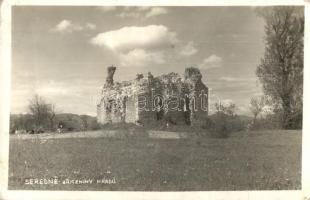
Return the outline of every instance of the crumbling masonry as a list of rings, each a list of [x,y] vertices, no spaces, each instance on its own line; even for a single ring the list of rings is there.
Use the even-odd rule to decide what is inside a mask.
[[[161,122],[179,125],[201,126],[205,121],[208,114],[208,89],[202,81],[202,76],[198,68],[185,68],[184,78],[182,78],[176,73],[171,73],[155,77],[150,72],[146,78],[141,74],[137,74],[136,80],[113,83],[113,77],[117,67],[109,66],[105,84],[102,89],[100,101],[97,107],[97,121],[102,124],[124,122],[128,123],[151,124]]]

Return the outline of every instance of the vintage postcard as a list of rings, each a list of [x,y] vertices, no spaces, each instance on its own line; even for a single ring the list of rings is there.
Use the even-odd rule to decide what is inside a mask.
[[[264,199],[307,199],[306,184],[303,180],[305,165],[302,161],[305,124],[306,92],[306,55],[307,3],[263,5],[246,5],[162,4],[65,4],[23,3],[22,1],[11,4],[4,2],[2,6],[2,33],[3,83],[3,106],[3,144],[4,166],[5,192],[1,193],[2,199],[27,198],[42,192],[40,198],[71,199],[83,199],[109,197],[113,199],[127,199],[118,192],[126,192],[128,198],[149,199],[158,199],[170,194],[172,199],[192,199],[196,194],[198,199],[256,199],[262,194]]]

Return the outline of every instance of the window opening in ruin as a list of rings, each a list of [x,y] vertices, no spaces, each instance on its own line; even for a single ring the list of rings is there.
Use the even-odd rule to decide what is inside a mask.
[[[187,125],[191,125],[190,114],[190,109],[189,104],[190,100],[186,95],[185,100],[185,105],[186,109],[184,113],[185,122]]]
[[[156,120],[158,121],[163,119],[164,113],[163,106],[163,102],[162,98],[157,98],[155,99],[156,111]]]

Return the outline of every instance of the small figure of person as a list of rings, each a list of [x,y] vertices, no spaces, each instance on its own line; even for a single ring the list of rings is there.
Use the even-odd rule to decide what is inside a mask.
[[[58,134],[59,133],[62,133],[62,130],[63,126],[60,122],[57,129]]]

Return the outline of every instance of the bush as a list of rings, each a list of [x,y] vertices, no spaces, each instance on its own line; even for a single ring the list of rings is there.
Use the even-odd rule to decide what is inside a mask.
[[[225,138],[229,137],[230,133],[237,131],[241,131],[245,129],[246,125],[245,126],[245,122],[242,121],[239,116],[235,115],[229,115],[223,112],[220,112],[220,111],[207,118],[205,124],[203,128],[208,130],[211,132],[211,136],[219,138]]]
[[[87,130],[99,130],[101,127],[99,123],[98,123],[96,119],[95,119],[91,121],[90,126]]]
[[[267,130],[274,129],[281,129],[281,116],[276,114],[269,114],[264,117],[260,118],[258,118],[254,121],[253,121],[248,125],[250,130],[264,130],[269,129]]]
[[[229,117],[229,122],[231,125],[232,131],[237,132],[235,131],[240,131],[245,130],[247,122],[242,120],[241,119],[239,116],[231,116],[233,117]]]
[[[61,124],[62,126],[63,131],[70,131],[68,132],[75,131],[79,131],[83,130],[83,121],[78,115],[72,114],[61,114],[56,116],[56,124]]]
[[[222,112],[217,112],[214,116],[213,120],[212,135],[213,136],[219,138],[227,138],[230,134],[232,131],[232,124],[230,123],[229,116]]]

